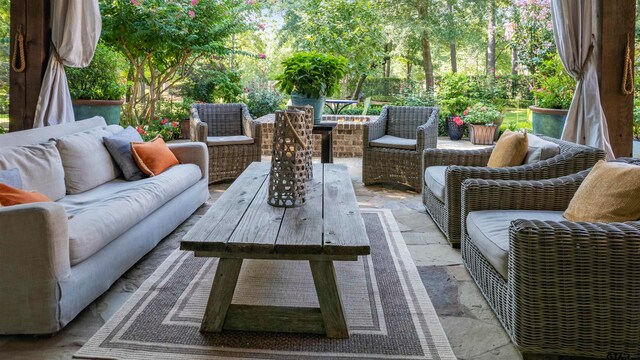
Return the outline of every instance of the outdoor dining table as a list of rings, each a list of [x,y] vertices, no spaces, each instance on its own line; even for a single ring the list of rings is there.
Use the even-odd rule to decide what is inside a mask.
[[[343,99],[326,99],[325,104],[331,111],[332,114],[340,114],[341,111],[345,108],[350,105],[357,104],[358,102],[357,100]]]

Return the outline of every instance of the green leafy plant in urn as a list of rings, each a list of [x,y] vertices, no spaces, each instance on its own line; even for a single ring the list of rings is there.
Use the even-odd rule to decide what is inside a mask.
[[[297,106],[311,105],[314,109],[314,123],[319,124],[322,119],[322,114],[325,103],[326,97],[338,92],[340,80],[344,77],[346,72],[347,62],[345,58],[341,56],[335,56],[313,52],[299,52],[282,62],[284,70],[281,74],[276,77],[277,82],[276,87],[282,92],[291,96],[292,105]]]
[[[127,87],[126,79],[127,63],[125,58],[119,53],[104,44],[99,43],[91,63],[87,68],[65,68],[73,104],[74,115],[76,120],[81,120],[97,116],[102,116],[108,124],[116,124],[120,123],[121,108]]]

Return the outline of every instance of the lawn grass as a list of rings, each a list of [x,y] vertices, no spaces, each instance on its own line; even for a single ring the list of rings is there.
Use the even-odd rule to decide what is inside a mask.
[[[507,129],[518,130],[524,129],[530,132],[532,130],[531,111],[528,109],[524,109],[508,108],[503,111],[504,119],[501,128],[503,130]]]

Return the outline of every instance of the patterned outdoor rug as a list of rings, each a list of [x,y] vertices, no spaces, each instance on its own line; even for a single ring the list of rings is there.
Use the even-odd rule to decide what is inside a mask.
[[[76,354],[75,358],[106,359],[332,359],[456,359],[416,269],[393,216],[389,210],[367,210],[362,211],[371,245],[371,255],[356,262],[336,262],[336,271],[351,335],[349,339],[329,339],[321,335],[227,331],[217,334],[200,334],[199,329],[217,261],[210,258],[194,258],[191,253],[177,250],[166,260],[132,297]],[[239,304],[319,307],[308,263],[300,261],[281,261],[245,260],[233,301]]]

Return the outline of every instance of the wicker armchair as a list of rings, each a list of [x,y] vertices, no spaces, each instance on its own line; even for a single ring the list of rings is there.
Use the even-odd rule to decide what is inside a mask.
[[[423,203],[431,217],[448,239],[452,246],[459,246],[461,234],[460,225],[461,185],[464,180],[469,178],[503,180],[535,180],[553,178],[569,175],[590,168],[599,160],[604,159],[605,153],[599,149],[547,137],[539,136],[545,140],[556,143],[560,146],[560,153],[552,158],[525,165],[506,168],[486,168],[493,147],[476,150],[426,149],[423,153],[423,171],[432,166],[447,166],[443,171],[443,184],[437,185],[444,187],[443,194],[437,195],[433,184],[423,184]]]
[[[640,356],[640,240],[640,221],[620,223],[576,223],[565,220],[562,216],[575,192],[589,171],[554,179],[535,181],[520,181],[467,179],[462,186],[462,215],[463,237],[461,250],[464,263],[513,342],[526,358],[541,358],[540,354],[565,355],[606,359],[609,353],[627,353],[632,359]],[[504,244],[501,260],[504,267],[496,266],[495,253],[491,253],[486,241]],[[640,159],[623,159],[639,165]],[[486,232],[492,233],[488,240],[482,240]],[[484,225],[476,225],[485,220]]]
[[[435,148],[437,144],[439,109],[435,107],[410,107],[384,106],[377,120],[365,124],[363,135],[363,181],[365,185],[388,182],[406,185],[420,193],[421,189],[423,176],[421,164],[422,151],[427,148]]]
[[[191,105],[190,137],[192,141],[203,142],[208,145],[210,159],[209,164],[209,183],[235,179],[242,173],[251,162],[261,161],[261,146],[262,140],[260,123],[253,120],[250,115],[247,106],[243,104],[211,104],[200,103]]]

